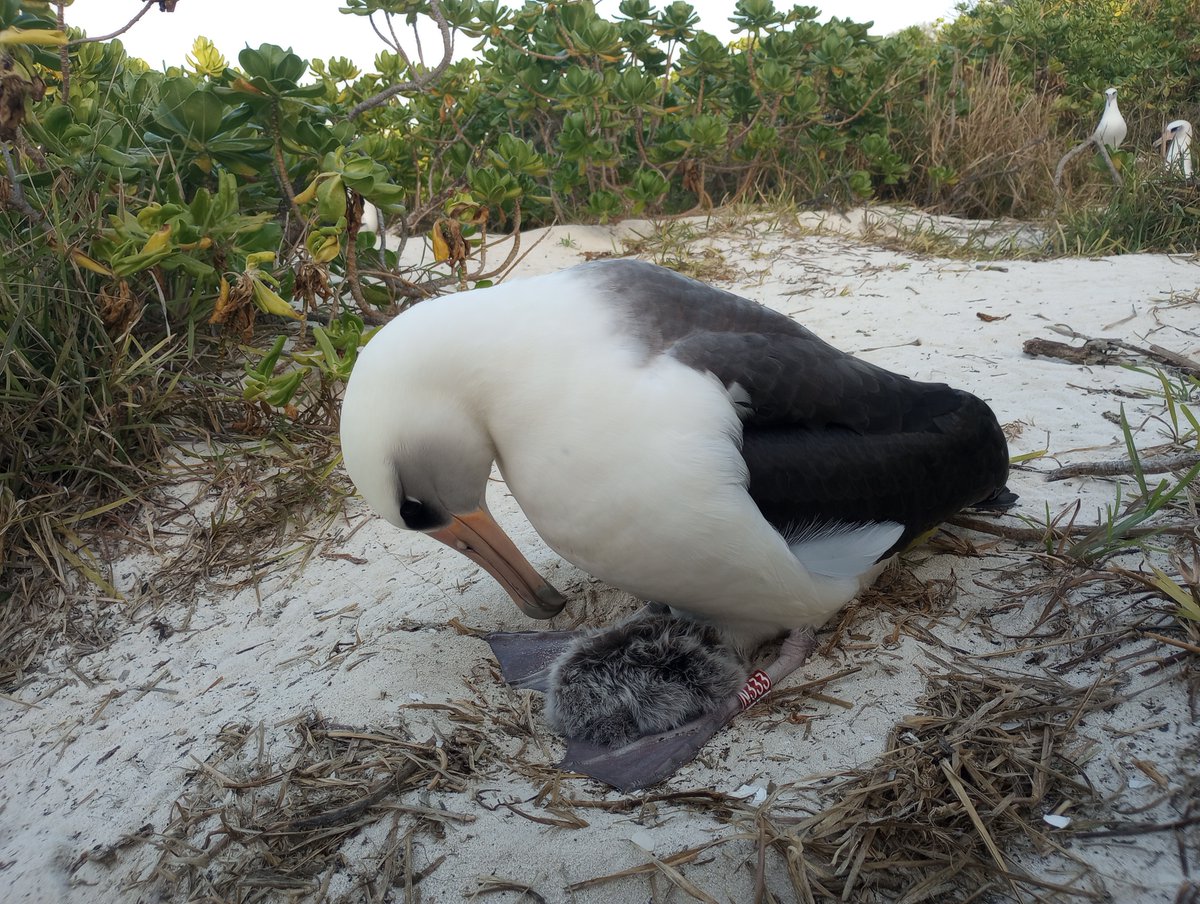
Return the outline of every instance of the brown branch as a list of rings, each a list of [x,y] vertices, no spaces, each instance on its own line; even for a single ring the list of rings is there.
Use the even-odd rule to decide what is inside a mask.
[[[521,207],[519,199],[514,204],[514,209],[512,221],[512,242],[509,252],[504,261],[488,272],[482,271],[486,258],[486,246],[481,244],[481,251],[480,270],[470,277],[474,282],[482,279],[503,278],[506,274],[508,269],[515,261],[520,248],[521,238],[520,226],[522,221]]]
[[[1067,163],[1090,146],[1094,146],[1098,148],[1111,174],[1116,185],[1120,187],[1123,181],[1104,145],[1095,136],[1091,136],[1083,142],[1071,149],[1061,158],[1056,167],[1053,179],[1053,186],[1056,192],[1061,193],[1061,179]]]
[[[65,104],[69,101],[70,91],[70,69],[69,48],[64,43],[59,49],[61,77],[60,94],[60,102]],[[61,0],[57,3],[56,22],[59,31],[66,33],[66,27],[64,15],[65,5]]]
[[[350,189],[346,194],[347,240],[346,249],[346,284],[354,301],[365,318],[369,319],[375,312],[362,293],[357,263],[357,236],[360,229],[363,199],[357,193]]]
[[[1093,143],[1093,138],[1088,139],[1074,147],[1065,154],[1063,156],[1057,164],[1053,178],[1053,186],[1056,192],[1061,192],[1061,181],[1063,173],[1068,162],[1081,153]]]
[[[1114,344],[1125,350],[1133,352],[1158,361],[1163,364],[1173,367],[1192,376],[1200,377],[1200,363],[1183,355],[1157,345],[1151,344],[1145,348],[1120,341],[1114,339]]]
[[[391,18],[390,14],[385,14],[387,23],[392,35],[392,39],[390,39],[381,32],[374,19],[374,12],[368,16],[369,23],[376,34],[383,42],[397,52],[407,63],[407,58],[395,37],[396,37],[390,23]]]
[[[1151,638],[1167,644],[1196,654],[1200,654],[1200,646],[1176,639],[1168,637],[1152,631],[1145,631],[1143,636]]]
[[[1115,185],[1120,188],[1123,184],[1123,180],[1113,162],[1104,143],[1096,139],[1093,140],[1096,145],[1113,178]]]
[[[11,186],[11,192],[7,203],[15,207],[35,223],[41,224],[45,223],[45,218],[40,211],[31,206],[25,196],[24,190],[18,179],[8,142],[0,142],[0,153],[3,157],[8,180]]]
[[[1153,833],[1174,831],[1200,824],[1200,816],[1190,816],[1164,823],[1134,823],[1111,829],[1095,830],[1070,833],[1070,837],[1077,838],[1093,838],[1118,837]]]
[[[415,17],[411,24],[414,37],[414,42],[416,46],[418,60],[422,66],[426,65],[419,31]],[[395,32],[391,25],[391,16],[388,20],[389,28],[395,38]],[[399,43],[399,39],[396,37],[397,43]]]
[[[1073,346],[1066,343],[1036,337],[1025,341],[1022,351],[1027,355],[1052,357],[1080,365],[1094,365],[1112,363],[1115,351],[1115,345],[1111,340],[1101,339],[1087,339],[1082,346]]]
[[[1136,473],[1131,460],[1108,460],[1088,463],[1081,463],[1062,467],[1048,473],[1045,478],[1051,482],[1077,476],[1106,476],[1129,475]],[[1172,455],[1157,456],[1140,460],[1140,469],[1143,473],[1154,474],[1186,469],[1200,463],[1200,452],[1185,452]]]
[[[278,119],[279,113],[278,106],[273,111],[271,121],[273,145],[273,167],[278,185],[282,194],[288,200],[291,210],[302,224],[306,219],[297,202],[295,194],[288,175],[286,164],[282,150],[282,140],[280,127]]]
[[[124,26],[116,31],[106,35],[95,37],[87,37],[68,42],[65,46],[68,48],[88,43],[104,42],[118,37],[132,28],[149,10],[158,0],[147,0],[142,9]]]
[[[442,37],[443,47],[443,58],[433,69],[409,81],[396,83],[355,105],[347,115],[347,119],[355,119],[366,111],[382,105],[398,94],[422,89],[440,77],[452,60],[453,48],[453,40],[450,26],[442,10],[440,0],[430,0],[430,15],[437,24]]]
[[[1081,347],[1046,339],[1032,338],[1023,343],[1023,350],[1026,354],[1053,357],[1083,365],[1122,363],[1116,352],[1121,350],[1140,355],[1190,375],[1200,377],[1200,363],[1184,355],[1154,344],[1144,347],[1113,339],[1086,339]]]
[[[377,279],[386,285],[392,294],[408,301],[425,299],[434,296],[438,290],[454,284],[458,281],[457,276],[453,275],[439,277],[418,283],[398,275],[391,270],[360,270],[360,276]],[[406,304],[400,304],[399,308],[394,307],[386,313],[397,313],[404,308]],[[378,317],[383,315],[372,315]]]

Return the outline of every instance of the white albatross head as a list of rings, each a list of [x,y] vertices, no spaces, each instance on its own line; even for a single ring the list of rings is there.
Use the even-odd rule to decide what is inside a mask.
[[[418,329],[381,329],[362,350],[345,392],[341,417],[341,442],[345,468],[366,502],[389,522],[401,528],[423,532],[462,553],[489,572],[528,616],[544,619],[559,613],[566,599],[534,569],[492,517],[485,504],[486,487],[496,453],[480,412],[471,407],[478,390],[469,368],[457,369],[436,338],[422,328],[419,307],[397,318]]]
[[[1160,147],[1166,167],[1170,170],[1176,170],[1185,178],[1190,178],[1192,174],[1191,148],[1193,128],[1190,122],[1181,119],[1170,122],[1166,125],[1161,135],[1152,145],[1156,148]]]

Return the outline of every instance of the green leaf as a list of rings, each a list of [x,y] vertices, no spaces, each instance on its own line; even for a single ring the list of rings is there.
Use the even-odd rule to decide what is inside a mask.
[[[343,180],[340,175],[334,175],[320,182],[317,189],[318,214],[325,222],[336,222],[340,218],[345,216],[346,206],[346,198]]]

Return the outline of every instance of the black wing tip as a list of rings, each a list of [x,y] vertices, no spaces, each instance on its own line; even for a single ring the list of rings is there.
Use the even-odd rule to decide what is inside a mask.
[[[998,512],[1007,511],[1015,507],[1020,497],[1006,486],[1003,486],[984,499],[969,507],[970,509]]]

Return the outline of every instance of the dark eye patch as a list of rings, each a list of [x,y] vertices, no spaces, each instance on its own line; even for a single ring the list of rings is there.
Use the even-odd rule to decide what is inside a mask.
[[[419,500],[405,497],[401,502],[400,509],[400,516],[409,530],[423,531],[444,526],[449,522],[446,516],[439,510]]]

